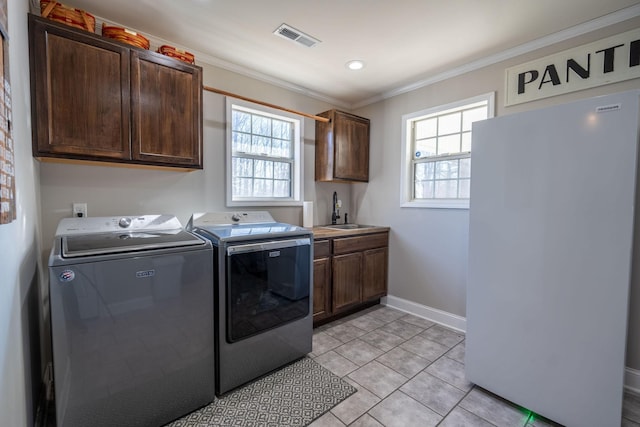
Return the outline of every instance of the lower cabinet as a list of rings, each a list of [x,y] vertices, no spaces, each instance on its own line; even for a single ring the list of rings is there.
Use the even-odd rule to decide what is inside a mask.
[[[337,237],[330,239],[316,241],[314,245],[314,324],[323,323],[341,315],[357,310],[387,294],[388,236],[388,231],[350,237]]]
[[[340,255],[334,256],[332,261],[333,283],[333,311],[336,312],[349,308],[356,304],[359,304],[362,300],[362,284],[363,280],[362,267],[362,260],[363,258],[361,253],[354,253],[352,254]]]
[[[327,240],[314,241],[313,281],[313,316],[314,322],[327,318],[331,312],[331,269],[330,242]]]
[[[388,254],[388,247],[374,249],[363,252],[363,272],[362,295],[362,300],[366,301],[369,300],[379,298],[387,294],[387,276]]]

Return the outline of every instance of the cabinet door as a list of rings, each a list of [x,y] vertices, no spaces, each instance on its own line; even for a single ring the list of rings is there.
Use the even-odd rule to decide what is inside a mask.
[[[32,85],[33,151],[37,155],[86,159],[130,159],[129,128],[130,104],[129,89],[129,49],[106,40],[98,39],[91,35],[48,22],[30,15],[29,20],[30,42],[30,62]]]
[[[145,51],[132,51],[131,61],[132,115],[132,158],[146,163],[166,164],[202,168],[202,71],[200,67],[180,63],[176,60]]]
[[[368,181],[369,175],[369,120],[345,114],[340,112],[335,112],[335,118],[334,129],[335,147],[334,170],[334,177],[339,179],[361,181]]]
[[[332,260],[333,282],[333,310],[334,312],[347,308],[360,302],[361,298],[362,268],[362,252],[343,255],[334,256]]]
[[[331,276],[331,265],[330,258],[320,258],[313,261],[314,272],[313,281],[313,312],[314,320],[319,320],[329,315],[330,311],[330,298]]]
[[[363,301],[371,299],[379,298],[387,294],[387,270],[388,248],[385,247],[376,249],[368,250],[363,252],[363,270],[362,297]]]
[[[333,181],[334,147],[332,125],[330,122],[315,121],[315,181]],[[326,111],[317,115],[332,120],[333,120],[333,111]]]

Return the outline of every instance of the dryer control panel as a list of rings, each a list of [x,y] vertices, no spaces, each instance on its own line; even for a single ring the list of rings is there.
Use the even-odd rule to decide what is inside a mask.
[[[210,225],[221,225],[244,224],[274,223],[275,221],[268,211],[237,211],[235,212],[212,212],[200,214],[193,214],[191,222],[195,225],[203,226]]]

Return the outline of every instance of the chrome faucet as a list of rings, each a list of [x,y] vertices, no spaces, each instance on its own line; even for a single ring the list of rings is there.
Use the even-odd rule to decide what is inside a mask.
[[[331,224],[333,225],[337,224],[337,219],[341,218],[340,217],[339,212],[338,201],[337,192],[333,191],[333,208],[331,220]]]

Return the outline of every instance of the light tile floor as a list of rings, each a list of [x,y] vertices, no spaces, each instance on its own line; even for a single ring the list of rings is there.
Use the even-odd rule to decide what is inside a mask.
[[[311,356],[320,364],[352,384],[359,390],[313,423],[309,427],[340,427],[348,425],[362,427],[409,427],[413,426],[468,427],[545,427],[558,425],[544,419],[533,419],[516,406],[466,381],[464,373],[465,334],[400,311],[379,305],[315,329]],[[625,392],[622,427],[640,427],[640,396]]]

